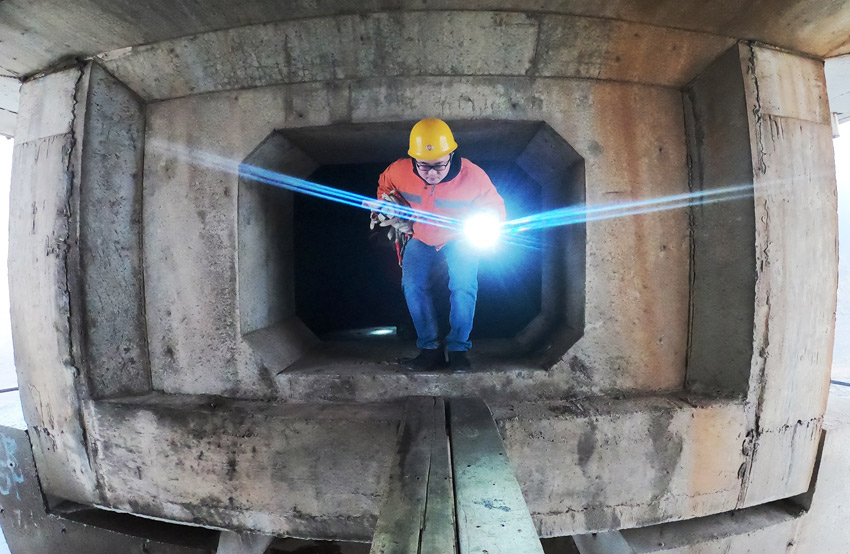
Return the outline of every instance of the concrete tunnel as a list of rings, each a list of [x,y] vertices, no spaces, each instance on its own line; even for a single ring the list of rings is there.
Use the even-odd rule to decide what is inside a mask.
[[[79,62],[34,74],[21,86],[11,207],[10,277],[16,361],[34,460],[49,514],[88,510],[116,512],[223,532],[221,537],[284,537],[376,546],[395,481],[399,442],[423,397],[442,407],[472,397],[485,403],[530,525],[548,552],[602,552],[598,541],[619,541],[640,552],[667,552],[656,538],[667,535],[682,553],[706,547],[780,553],[807,540],[816,464],[821,455],[836,297],[836,194],[822,61],[827,46],[779,34],[701,29],[667,20],[503,8],[429,9],[346,13],[314,7],[294,19],[255,19],[132,43],[104,43]],[[245,177],[247,165],[369,194],[381,167],[404,154],[410,124],[428,115],[451,123],[464,155],[487,169],[517,216],[570,206],[683,197],[722,198],[544,230],[537,237],[543,248],[511,251],[511,272],[496,261],[483,266],[473,373],[410,373],[389,362],[411,350],[392,255],[368,237],[367,211],[323,204]],[[397,327],[403,336],[379,339],[350,332],[371,327]],[[268,541],[259,546],[219,547],[220,552],[264,552]],[[336,245],[326,217],[342,230]]]
[[[267,356],[268,366],[278,373],[291,367],[316,366],[330,350],[339,364],[348,356],[365,371],[364,364],[384,366],[410,350],[412,326],[400,288],[400,270],[389,240],[366,233],[363,213],[345,204],[340,206],[242,177],[239,184],[238,245],[240,332],[258,351],[279,352],[281,343],[287,345],[288,357]],[[534,246],[505,244],[497,254],[483,257],[474,341],[484,341],[475,351],[484,368],[496,363],[535,368],[542,356],[559,356],[580,337],[583,327],[585,222],[536,233]],[[462,121],[451,122],[462,145],[461,156],[474,158],[497,180],[514,219],[565,206],[581,207],[584,201],[584,164],[580,156],[544,122]],[[344,125],[277,131],[262,141],[242,163],[287,175],[305,178],[367,196],[375,195],[376,177],[388,164],[403,156],[411,121],[396,124]],[[378,340],[357,334],[359,330],[380,327],[407,328],[404,340]],[[341,344],[347,337],[363,344]],[[323,348],[313,348],[323,334]]]

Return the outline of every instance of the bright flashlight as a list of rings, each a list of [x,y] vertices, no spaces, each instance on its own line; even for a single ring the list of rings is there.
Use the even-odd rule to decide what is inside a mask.
[[[468,241],[477,248],[484,249],[492,248],[498,242],[501,232],[502,223],[496,214],[489,212],[485,212],[472,215],[464,221],[464,233]]]

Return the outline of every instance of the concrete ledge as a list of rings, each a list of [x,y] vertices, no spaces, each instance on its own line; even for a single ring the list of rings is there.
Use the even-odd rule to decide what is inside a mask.
[[[291,83],[397,76],[469,75],[532,75],[619,80],[681,88],[715,57],[734,44],[731,38],[607,19],[489,11],[438,11],[390,12],[320,17],[236,28],[125,49],[99,56],[108,69],[150,102],[208,92]],[[160,76],[150,79],[153,70]]]
[[[371,538],[388,469],[394,458],[396,433],[401,416],[400,404],[360,405],[275,404],[208,397],[149,395],[142,397],[88,403],[89,434],[97,452],[96,460],[103,505],[118,510],[224,529],[308,538],[367,541]]]
[[[151,394],[147,396],[89,403],[86,410],[104,505],[118,510],[219,528],[308,538],[370,541],[391,465],[395,457],[397,431],[402,415],[402,403],[364,404],[273,403],[206,397]],[[746,430],[743,404],[666,396],[590,400],[495,406],[493,412],[537,529],[543,538],[704,516],[734,509],[741,487],[738,470],[745,460],[740,448]],[[635,471],[634,460],[646,460],[641,471]]]
[[[741,486],[739,470],[747,459],[740,447],[747,432],[746,408],[742,402],[712,400],[672,395],[614,399],[585,399],[535,404],[528,403],[494,408],[494,414],[503,434],[509,457],[517,463],[515,470],[541,537],[553,537],[640,526],[713,514],[735,509]]]
[[[53,553],[74,554],[108,554],[138,552],[148,552],[166,554],[211,554],[214,550],[216,533],[207,530],[176,525],[75,505],[47,512],[27,433],[18,429],[0,426],[0,438],[2,457],[0,471],[0,517],[7,545],[16,554],[38,554]]]

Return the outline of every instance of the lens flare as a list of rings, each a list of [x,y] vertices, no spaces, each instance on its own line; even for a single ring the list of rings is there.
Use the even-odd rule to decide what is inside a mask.
[[[243,178],[299,193],[344,204],[353,207],[385,214],[392,217],[402,217],[413,221],[450,229],[460,229],[461,223],[456,219],[362,195],[297,178],[260,167],[245,163],[239,163],[218,155],[193,150],[186,147],[161,141],[152,141],[150,148],[173,157],[180,157],[188,160],[195,165],[236,175]]]
[[[482,249],[489,249],[494,247],[499,240],[501,233],[501,228],[502,224],[497,215],[489,212],[476,213],[465,220],[463,229],[464,234],[468,241],[476,247]]]
[[[194,165],[228,173],[273,186],[358,208],[381,213],[393,217],[401,217],[417,222],[462,232],[470,242],[480,248],[492,248],[501,239],[508,244],[534,249],[543,248],[543,242],[538,235],[530,232],[562,226],[692,207],[753,197],[755,187],[751,184],[691,192],[663,197],[609,204],[567,206],[501,223],[494,213],[475,214],[464,221],[457,219],[412,208],[308,181],[249,164],[237,162],[221,156],[188,148],[182,145],[154,139],[147,147],[167,157],[184,158]]]
[[[582,205],[560,208],[505,222],[505,232],[509,234],[523,233],[527,231],[629,216],[727,201],[752,197],[754,186],[747,185],[728,187],[636,201],[618,203],[591,205]]]

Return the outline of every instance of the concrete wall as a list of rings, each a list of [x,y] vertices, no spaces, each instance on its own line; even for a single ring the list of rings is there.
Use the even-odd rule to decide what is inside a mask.
[[[717,207],[701,205],[694,209],[693,317],[687,381],[692,390],[713,391],[739,396],[746,393],[751,430],[743,447],[753,455],[742,469],[744,480],[740,504],[747,507],[806,491],[814,462],[828,382],[837,285],[835,232],[837,227],[835,182],[823,68],[819,62],[756,46],[740,45],[719,59],[687,92],[696,189],[753,183],[753,203],[747,198]],[[737,237],[749,236],[754,229],[754,251]],[[768,468],[783,459],[781,473]]]
[[[82,80],[75,123],[80,140],[75,152],[79,157],[80,171],[76,173],[70,209],[79,219],[79,249],[70,250],[71,285],[81,293],[72,297],[71,312],[79,319],[81,350],[79,362],[85,369],[93,397],[144,393],[150,389],[150,372],[144,310],[144,283],[142,277],[142,162],[144,150],[144,107],[137,96],[96,64],[88,65]]]
[[[603,203],[619,197],[642,198],[686,192],[687,188],[681,96],[675,91],[654,87],[580,80],[509,81],[486,78],[403,79],[391,87],[404,95],[387,97],[385,83],[351,83],[348,91],[333,83],[316,94],[316,84],[273,87],[195,96],[149,106],[145,182],[145,261],[148,323],[155,389],[166,392],[247,395],[266,394],[256,362],[242,340],[234,318],[237,290],[235,279],[237,174],[206,166],[198,154],[219,156],[233,164],[243,160],[273,129],[305,124],[322,125],[333,123],[335,106],[348,105],[353,123],[393,120],[411,113],[430,113],[449,119],[505,118],[499,107],[513,98],[518,106],[509,113],[511,119],[547,120],[586,160],[587,202]],[[670,390],[682,387],[687,325],[688,249],[687,212],[680,210],[594,223],[587,228],[586,334],[555,371],[567,374],[579,390]],[[430,97],[437,89],[442,96],[476,96],[474,103],[437,107],[417,105],[418,99]],[[317,103],[311,109],[294,111],[289,106],[307,95]],[[586,102],[582,114],[563,112],[562,107]],[[589,369],[581,375],[573,375],[569,364],[583,363]],[[189,156],[175,155],[174,149],[152,145],[180,145]],[[616,121],[608,118],[616,111],[632,114]],[[302,121],[300,113],[309,114],[311,121]]]
[[[691,275],[691,324],[687,385],[690,390],[706,393],[743,397],[748,391],[753,344],[752,334],[755,290],[755,247],[750,239],[755,233],[755,214],[752,185],[753,177],[743,77],[740,68],[739,47],[733,47],[706,69],[685,92],[692,188],[696,194],[705,193],[704,202],[697,202],[692,211],[693,245]]]
[[[17,130],[12,190],[10,248],[10,289],[16,362],[26,417],[32,431],[35,455],[46,489],[52,494],[80,502],[92,502],[96,493],[86,430],[81,417],[82,403],[92,397],[143,392],[150,389],[142,300],[140,225],[141,167],[144,122],[139,99],[99,67],[91,65],[47,76],[23,86],[23,101]]]
[[[764,48],[743,46],[740,50],[747,102],[755,191],[756,296],[749,398],[755,405],[753,426],[757,439],[742,501],[746,507],[806,491],[817,451],[818,436],[828,392],[837,287],[837,221],[836,188],[831,129],[822,62]],[[776,459],[788,460],[783,472],[776,471]]]
[[[24,411],[30,429],[34,454],[42,485],[49,494],[83,503],[95,501],[96,495],[95,475],[90,462],[85,430],[80,411],[87,394],[87,381],[77,361],[80,354],[78,338],[79,328],[72,329],[68,246],[78,241],[70,210],[73,182],[80,169],[75,150],[79,145],[75,125],[76,111],[83,72],[75,68],[24,84],[16,137],[10,207],[10,234],[9,271],[12,324],[16,366]]]
[[[124,401],[105,401],[94,404],[90,415],[101,479],[101,502],[116,509],[208,526],[308,538],[370,541],[396,447],[397,428],[404,408],[399,404],[353,405],[261,404],[210,398],[171,397],[164,399],[153,396]]]
[[[296,193],[243,177],[239,185],[238,208],[238,246],[240,330],[243,335],[281,322],[296,315],[294,272],[294,237],[292,231],[294,213],[293,198]],[[287,175],[304,179],[317,168],[318,164],[279,133],[273,133],[246,158],[244,164],[274,173],[287,171]]]
[[[113,512],[76,506],[70,510],[52,509],[48,512],[39,482],[40,475],[36,470],[26,430],[7,427],[3,424],[0,428],[0,439],[3,468],[0,480],[0,521],[3,527],[3,547],[5,552],[20,554],[43,554],[48,553],[79,554],[147,553],[154,554],[207,554],[214,552],[218,533],[213,531],[164,523]]]
[[[686,401],[673,396],[641,399],[619,400],[605,399],[542,404],[516,404],[493,411],[504,437],[506,448],[541,536],[560,536],[648,525],[672,519],[687,518],[724,511],[736,503],[741,487],[738,469],[746,461],[740,447],[745,435],[745,414],[737,403]]]

